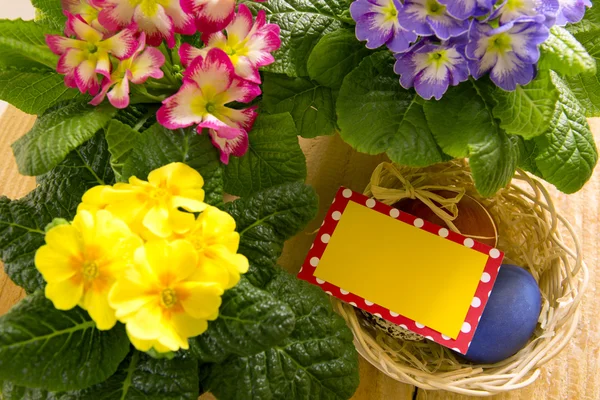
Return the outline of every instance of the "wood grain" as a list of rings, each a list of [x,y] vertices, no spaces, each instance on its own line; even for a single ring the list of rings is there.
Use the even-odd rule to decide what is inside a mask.
[[[600,283],[600,275],[596,271],[599,266],[600,210],[600,169],[598,169],[589,183],[579,193],[569,196],[553,191],[557,205],[574,226],[581,239],[584,256],[590,270],[590,286],[582,305],[583,313],[577,333],[567,348],[554,360],[545,367],[542,376],[530,387],[491,398],[501,400],[600,400],[600,319],[596,316],[600,308],[600,297],[596,290]],[[356,153],[337,136],[307,140],[301,139],[301,145],[307,157],[308,171],[308,183],[314,186],[320,197],[320,207],[318,216],[305,230],[286,244],[280,263],[288,271],[297,272],[314,237],[314,232],[319,226],[339,186],[343,185],[361,192],[368,180],[373,169],[384,157]],[[13,198],[22,197],[35,187],[34,178],[19,176],[9,145],[28,130],[36,118],[22,113],[10,106],[0,118],[0,194]],[[411,400],[415,391],[414,387],[393,381],[362,359],[360,366],[361,384],[353,400]],[[24,295],[23,291],[12,283],[1,270],[0,275],[0,316],[4,313]],[[419,390],[416,397],[420,400],[465,400],[469,398],[445,392],[428,392]],[[597,141],[600,141],[600,120],[591,121]],[[204,395],[201,400],[214,399],[209,395]]]

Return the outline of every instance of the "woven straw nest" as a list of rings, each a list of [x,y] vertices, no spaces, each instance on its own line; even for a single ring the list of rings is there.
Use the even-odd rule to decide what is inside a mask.
[[[431,205],[432,190],[450,189],[458,193],[457,202],[464,193],[474,197],[488,210],[496,224],[498,232],[498,248],[506,252],[505,260],[528,269],[538,282],[542,293],[542,309],[535,333],[527,345],[515,355],[501,362],[490,365],[470,364],[445,347],[430,341],[407,336],[406,340],[395,338],[374,327],[360,312],[350,305],[334,300],[336,309],[347,322],[354,334],[355,344],[360,354],[373,365],[392,378],[428,390],[445,390],[473,396],[488,396],[524,387],[535,381],[540,376],[540,368],[562,350],[574,333],[580,316],[579,305],[588,281],[588,270],[581,257],[580,245],[572,227],[557,211],[548,192],[541,182],[522,171],[518,171],[509,186],[490,198],[478,197],[467,162],[454,161],[421,169],[402,167],[387,163],[381,164],[374,172],[365,194],[391,205],[404,197],[417,198]],[[453,204],[444,204],[445,209],[453,211]]]

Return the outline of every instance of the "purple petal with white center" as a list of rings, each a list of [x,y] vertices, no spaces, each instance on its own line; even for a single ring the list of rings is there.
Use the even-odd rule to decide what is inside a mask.
[[[417,35],[402,28],[398,19],[398,12],[404,6],[397,0],[357,0],[351,4],[350,10],[353,18],[356,22],[356,38],[362,41],[367,41],[366,48],[374,49],[386,44],[391,51],[400,52],[407,50],[412,42],[417,39]]]
[[[492,14],[489,18],[491,20],[499,17],[501,24],[504,24],[524,18],[539,18],[548,27],[554,26],[559,8],[559,0],[505,0]]]
[[[436,0],[405,0],[404,7],[399,10],[399,16],[400,25],[405,29],[416,33],[423,36],[429,36],[434,34],[440,39],[445,40],[462,34],[468,30],[469,24],[469,20],[461,20],[454,17],[448,13],[447,7]]]
[[[447,90],[450,85],[454,86],[468,79],[469,75],[467,62],[463,53],[463,47],[460,43],[453,45],[437,45],[427,40],[423,40],[406,53],[397,55],[397,61],[394,68],[395,72],[400,75],[400,83],[405,88],[414,87],[418,94],[425,99],[430,99],[434,97],[439,100]]]
[[[525,20],[511,22],[495,29],[484,23],[473,21],[469,33],[470,40],[466,48],[466,55],[469,60],[469,70],[476,80],[491,70],[491,78],[496,84],[506,90],[514,90],[517,84],[526,84],[533,79],[535,69],[533,65],[539,60],[540,53],[538,45],[547,39],[549,33],[548,29],[544,24]]]
[[[496,1],[497,0],[439,0],[440,3],[446,5],[448,13],[457,19],[464,20],[474,16],[476,17],[488,14],[491,10]]]
[[[592,4],[590,0],[559,0],[559,8],[557,17],[556,24],[560,26],[563,26],[569,23],[575,23],[580,21],[583,17],[586,11],[586,7],[592,7]]]

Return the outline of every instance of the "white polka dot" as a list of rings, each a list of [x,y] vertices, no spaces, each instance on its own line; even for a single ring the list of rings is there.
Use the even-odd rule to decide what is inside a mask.
[[[441,228],[438,232],[439,236],[443,237],[444,238],[448,237],[449,233],[449,231],[445,228]]]
[[[333,295],[332,292],[328,291],[325,292],[325,293],[331,296]]]
[[[499,257],[500,255],[500,251],[497,249],[494,248],[490,250],[489,255],[493,258],[495,259]]]
[[[466,247],[470,248],[474,247],[474,240],[470,238],[466,238],[463,243]]]
[[[397,317],[401,314],[391,311],[390,311],[390,315],[393,317]]]
[[[481,319],[481,316],[479,316],[478,321],[479,323]]]
[[[345,289],[340,289],[340,293],[343,295],[345,295],[349,294],[349,291],[343,290]]]
[[[376,203],[377,202],[373,199],[368,199],[366,202],[366,206],[370,208],[371,208],[375,207]]]
[[[493,291],[489,291],[488,293],[488,297],[490,297],[492,292]]]
[[[468,322],[464,322],[461,328],[461,332],[465,333],[469,333],[471,330],[471,326]]]
[[[376,313],[373,315],[379,318],[382,318],[382,315],[379,313]]]
[[[426,336],[425,338],[431,341],[434,341],[433,337],[429,336]]]
[[[452,348],[452,350],[453,350],[460,353],[461,352],[460,349],[456,348]]]
[[[336,198],[333,199],[331,204],[334,204],[336,200]]]
[[[424,221],[420,218],[418,218],[414,220],[413,225],[418,228],[422,228],[424,225]]]
[[[349,189],[344,189],[342,193],[343,197],[348,198],[350,198],[352,195],[352,191]]]
[[[310,250],[312,250],[314,248],[314,244],[315,243],[311,244]]]
[[[321,237],[321,241],[324,243],[328,243],[331,237],[329,234],[323,234]]]
[[[441,335],[442,339],[446,340],[450,340],[451,338],[443,334]]]
[[[389,215],[394,218],[398,218],[400,214],[400,211],[398,209],[392,208],[390,211]]]
[[[367,306],[372,306],[374,303],[370,301],[366,300],[364,300],[364,301]]]
[[[342,216],[341,212],[337,211],[336,211],[332,213],[332,218],[337,221],[340,220],[341,216]]]
[[[480,307],[482,303],[480,299],[478,297],[474,297],[472,300],[471,305],[472,307],[476,308]]]
[[[490,282],[491,278],[490,274],[486,272],[482,273],[481,282],[486,283]]]
[[[470,347],[472,342],[469,342],[468,345],[469,349]]]
[[[354,307],[357,307],[357,304],[354,302],[352,302],[348,303]]]
[[[400,324],[399,327],[403,329],[408,330],[408,327],[404,324]]]
[[[426,326],[418,322],[415,322],[416,327],[419,328],[420,328],[420,329],[425,327]]]
[[[317,283],[321,285],[325,283],[325,281],[318,278],[316,279]]]
[[[319,264],[319,260],[320,261],[318,257],[312,257],[310,260],[310,262],[311,266],[315,267]]]
[[[321,225],[321,227],[324,226],[325,222],[324,220]]]
[[[301,267],[298,273],[300,274],[303,270],[303,267]]]

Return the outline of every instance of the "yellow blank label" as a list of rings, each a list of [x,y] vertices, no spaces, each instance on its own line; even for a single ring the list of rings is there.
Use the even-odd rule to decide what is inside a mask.
[[[429,327],[454,339],[458,336],[488,259],[486,255],[350,201],[339,222],[315,271],[315,276],[363,298]]]

